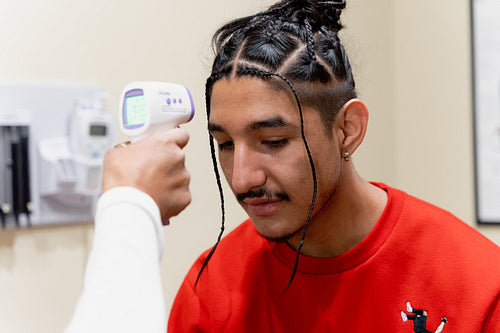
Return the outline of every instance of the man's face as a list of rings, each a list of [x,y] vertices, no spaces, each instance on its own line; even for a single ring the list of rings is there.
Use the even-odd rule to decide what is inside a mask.
[[[234,194],[253,222],[259,233],[266,238],[279,240],[286,239],[301,230],[305,223],[311,204],[313,193],[313,182],[311,168],[301,133],[300,120],[298,107],[290,91],[271,89],[269,85],[260,78],[243,76],[232,80],[221,79],[214,84],[212,93],[209,129],[219,146],[219,159],[224,174]],[[340,177],[340,154],[338,141],[334,125],[328,135],[316,110],[303,106],[305,135],[315,164],[318,182],[318,193],[312,223],[319,219],[334,192]]]

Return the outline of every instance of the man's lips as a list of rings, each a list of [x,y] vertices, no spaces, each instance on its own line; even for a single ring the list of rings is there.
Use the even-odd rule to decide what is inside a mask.
[[[236,198],[243,206],[248,208],[248,214],[255,216],[262,216],[269,215],[275,212],[280,206],[283,201],[290,201],[289,196],[284,192],[277,190],[272,191],[262,187],[261,188],[253,189],[245,193],[240,193],[236,194]]]
[[[281,204],[282,199],[255,198],[254,198],[248,198],[243,201],[247,206],[250,214],[257,216],[262,216],[271,214],[276,211]]]

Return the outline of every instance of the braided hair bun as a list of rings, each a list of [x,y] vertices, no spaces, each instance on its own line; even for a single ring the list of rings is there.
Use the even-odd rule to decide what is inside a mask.
[[[212,74],[223,70],[233,74],[238,70],[236,63],[252,64],[256,67],[271,72],[278,72],[294,82],[319,82],[323,84],[345,82],[354,89],[354,81],[347,56],[337,34],[341,30],[340,15],[346,4],[345,0],[327,1],[301,0],[283,0],[271,6],[268,10],[246,17],[237,19],[221,27],[214,35],[213,39],[216,56],[212,68]]]
[[[336,32],[340,31],[342,29],[342,25],[340,22],[340,16],[342,11],[346,6],[346,0],[330,1],[296,0],[283,0],[270,7],[269,11],[277,11],[282,16],[288,18],[293,22],[303,22],[306,18],[313,28],[318,30],[323,27],[324,27],[331,31]]]

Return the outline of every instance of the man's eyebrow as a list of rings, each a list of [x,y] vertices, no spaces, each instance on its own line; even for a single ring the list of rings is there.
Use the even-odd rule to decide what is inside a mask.
[[[245,127],[245,132],[250,132],[258,130],[264,128],[276,128],[285,127],[291,124],[280,116],[276,116],[268,119],[260,120],[252,122]],[[227,131],[223,127],[215,123],[210,123],[209,121],[208,126],[208,130],[211,132],[220,132],[224,133]]]
[[[250,123],[246,128],[249,132],[257,130],[263,128],[274,128],[285,127],[289,125],[289,123],[284,119],[280,116],[275,117]]]
[[[212,123],[208,123],[208,131],[211,132],[225,132],[223,128],[222,127],[222,126]]]

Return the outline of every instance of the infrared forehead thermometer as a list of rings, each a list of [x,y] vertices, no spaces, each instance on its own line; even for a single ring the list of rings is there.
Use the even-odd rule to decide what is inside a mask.
[[[126,86],[122,92],[119,106],[120,128],[123,133],[131,138],[131,141],[136,141],[154,133],[172,129],[183,123],[189,122],[194,117],[194,104],[189,90],[185,87],[179,84],[163,82],[135,82]]]

